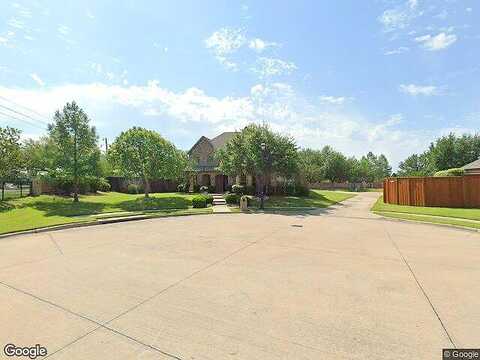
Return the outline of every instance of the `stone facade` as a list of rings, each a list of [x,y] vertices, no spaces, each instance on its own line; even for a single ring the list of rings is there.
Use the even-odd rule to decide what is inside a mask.
[[[216,192],[221,193],[226,191],[227,187],[234,184],[235,180],[233,177],[225,175],[218,170],[218,162],[215,158],[215,151],[224,146],[227,141],[235,134],[233,133],[223,133],[215,138],[211,139],[203,136],[198,140],[188,153],[191,160],[195,163],[194,170],[190,176],[190,190],[193,191],[194,185],[205,186],[210,186],[214,188]]]

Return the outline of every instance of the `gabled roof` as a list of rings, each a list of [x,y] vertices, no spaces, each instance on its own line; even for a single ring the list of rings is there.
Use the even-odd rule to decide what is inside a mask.
[[[236,133],[237,132],[225,132],[212,139],[210,139],[204,136],[201,136],[200,138],[192,147],[187,153],[191,153],[194,148],[201,142],[205,140],[209,142],[212,146],[214,150],[216,150],[223,147]]]
[[[469,170],[480,169],[480,159],[478,159],[474,161],[473,162],[466,165],[462,167],[465,170]]]
[[[237,132],[225,132],[212,139],[210,141],[214,148],[216,150],[223,147],[236,133]]]

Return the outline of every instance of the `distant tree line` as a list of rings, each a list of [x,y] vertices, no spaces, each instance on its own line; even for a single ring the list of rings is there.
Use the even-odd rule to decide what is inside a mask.
[[[149,195],[151,180],[175,180],[186,181],[186,171],[192,168],[186,154],[156,132],[139,127],[134,127],[121,133],[112,144],[106,154],[100,151],[97,132],[86,112],[74,102],[66,104],[62,109],[55,112],[52,123],[48,127],[47,134],[36,140],[29,139],[22,142],[19,130],[10,127],[0,128],[0,180],[41,177],[73,196],[75,202],[79,200],[79,194],[88,191],[105,191],[110,188],[105,176],[118,175],[142,180],[145,197]],[[382,154],[377,156],[371,152],[360,158],[348,157],[328,146],[320,150],[298,148],[293,138],[274,132],[266,125],[250,124],[240,131],[216,154],[220,170],[226,174],[233,175],[251,174],[257,178],[259,184],[266,183],[271,174],[280,175],[292,181],[305,180],[310,183],[326,181],[337,182],[370,182],[379,181],[391,174],[391,168],[386,157]]]
[[[309,183],[321,182],[327,180],[334,182],[374,182],[381,181],[386,177],[390,176],[392,169],[385,155],[381,154],[378,156],[370,152],[358,159],[354,157],[348,157],[341,153],[333,149],[329,146],[326,146],[320,150],[304,149],[299,152],[301,170]]]
[[[399,170],[397,174],[400,176],[431,176],[440,171],[461,167],[469,163],[474,161],[480,157],[480,134],[470,135],[472,134],[465,134],[458,136],[452,133],[441,137],[432,142],[427,150],[420,154],[413,154],[399,164]]]

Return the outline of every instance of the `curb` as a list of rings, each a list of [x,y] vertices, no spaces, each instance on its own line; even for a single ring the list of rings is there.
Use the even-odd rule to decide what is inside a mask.
[[[406,219],[396,218],[385,216],[380,213],[375,212],[371,211],[375,214],[381,217],[379,220],[389,221],[393,221],[407,223],[412,223],[420,225],[428,225],[440,227],[467,231],[475,233],[480,233],[480,229],[476,229],[474,228],[457,225],[443,224],[439,223],[435,223],[427,221],[423,221],[410,219]]]
[[[41,233],[53,231],[57,231],[75,228],[79,228],[92,226],[105,225],[126,222],[155,219],[174,217],[199,216],[200,215],[214,215],[237,214],[233,212],[227,213],[211,213],[202,213],[162,215],[158,216],[154,215],[145,215],[129,216],[121,218],[103,219],[81,222],[60,225],[56,225],[38,228],[29,230],[0,234],[0,239],[17,236]]]

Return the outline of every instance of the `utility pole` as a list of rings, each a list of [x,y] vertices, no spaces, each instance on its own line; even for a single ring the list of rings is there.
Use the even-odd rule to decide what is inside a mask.
[[[105,148],[105,153],[108,153],[108,141],[106,137],[104,138]]]

